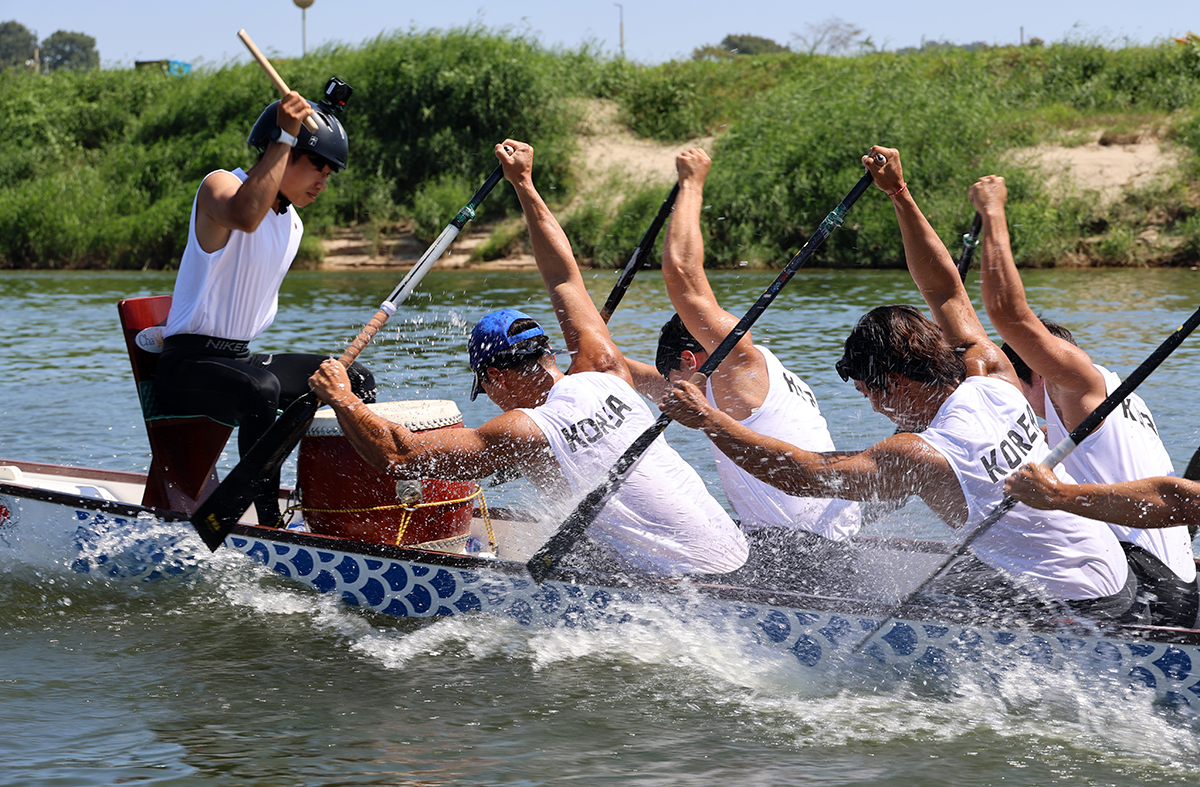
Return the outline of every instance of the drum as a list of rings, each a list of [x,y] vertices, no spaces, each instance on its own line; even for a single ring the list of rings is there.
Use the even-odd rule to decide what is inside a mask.
[[[345,436],[332,409],[321,408],[301,441],[298,459],[298,483],[301,509],[311,532],[382,544],[415,545],[447,551],[459,551],[469,534],[475,495],[480,487],[474,481],[451,481],[432,479],[402,480],[380,473],[365,462]],[[367,405],[375,414],[417,433],[462,428],[462,417],[454,402],[445,400],[415,400],[378,403]]]

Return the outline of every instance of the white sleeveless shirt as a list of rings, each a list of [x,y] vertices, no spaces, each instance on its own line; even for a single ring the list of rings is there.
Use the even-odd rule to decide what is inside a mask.
[[[192,207],[187,244],[180,261],[171,307],[163,337],[179,334],[196,334],[240,341],[250,341],[261,335],[272,322],[277,312],[279,288],[298,250],[304,227],[293,205],[280,215],[270,210],[252,234],[233,229],[225,246],[212,253],[204,252],[195,236],[198,192]],[[232,173],[244,182],[248,175],[239,168]]]
[[[1102,424],[1063,460],[1062,466],[1080,483],[1111,483],[1157,476],[1175,476],[1173,466],[1145,402],[1134,392]],[[1119,540],[1140,546],[1153,554],[1185,582],[1192,582],[1197,575],[1190,538],[1186,525],[1153,529],[1138,529],[1109,524]],[[1047,393],[1045,403],[1048,443],[1054,446],[1069,434]],[[1107,394],[1112,394],[1122,382],[1116,374],[1098,365],[1093,365],[1104,377]]]
[[[969,510],[964,533],[969,533],[1003,500],[1003,480],[1027,462],[1041,461],[1050,453],[1032,409],[1016,386],[994,378],[976,376],[967,378],[943,404],[927,429],[918,435],[948,461],[961,485]],[[979,559],[992,566],[1033,580],[1057,598],[1076,600],[1106,597],[1121,591],[1128,577],[1128,562],[1116,538],[1106,524],[1059,511],[1039,511],[1019,503],[973,543],[971,549]],[[1055,469],[1060,478],[1072,480],[1067,473]]]
[[[751,475],[737,465],[713,444],[712,451],[720,479],[727,498],[739,517],[743,530],[750,531],[768,526],[790,527],[840,541],[848,539],[859,531],[862,522],[857,502],[834,499],[797,497],[769,485]],[[755,345],[766,361],[768,377],[768,392],[763,404],[747,418],[738,422],[758,433],[778,439],[809,451],[819,452],[835,450],[834,443],[811,389],[801,380],[789,372],[768,349]],[[710,379],[707,386],[708,402],[717,407]]]
[[[708,492],[698,474],[659,436],[629,471],[621,488],[606,504],[588,532],[638,567],[661,573],[729,572],[742,566],[748,555],[748,546],[741,532],[720,504]],[[570,499],[573,505],[603,481],[618,458],[655,420],[643,398],[618,376],[596,372],[569,374],[553,386],[544,405],[522,410],[544,434],[570,488],[541,490],[553,498]]]

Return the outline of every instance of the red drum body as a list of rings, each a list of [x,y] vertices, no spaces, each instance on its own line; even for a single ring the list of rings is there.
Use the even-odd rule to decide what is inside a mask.
[[[419,545],[446,551],[459,551],[469,534],[475,495],[479,488],[476,482],[429,479],[399,480],[376,471],[362,459],[346,437],[331,409],[321,408],[300,444],[298,462],[298,484],[304,520],[312,532],[368,542],[401,545]],[[454,402],[443,400],[417,400],[368,404],[373,413],[418,433],[462,427],[462,418]]]

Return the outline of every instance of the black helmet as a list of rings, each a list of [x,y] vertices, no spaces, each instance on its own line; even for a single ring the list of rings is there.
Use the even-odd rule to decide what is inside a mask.
[[[326,87],[326,93],[333,101],[309,102],[313,110],[312,117],[317,126],[317,132],[310,132],[303,124],[297,137],[296,151],[310,153],[325,159],[336,172],[344,169],[348,162],[348,139],[344,129],[334,113],[343,108],[352,88],[334,77]],[[279,101],[269,105],[262,113],[253,127],[247,141],[251,147],[264,151],[269,143],[269,136],[277,126],[277,109]],[[339,89],[333,89],[336,82]]]

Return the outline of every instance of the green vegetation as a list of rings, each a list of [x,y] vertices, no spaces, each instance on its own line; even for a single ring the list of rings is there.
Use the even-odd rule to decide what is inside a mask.
[[[307,229],[303,257],[319,257],[319,238],[335,226],[356,225],[376,238],[402,224],[426,239],[441,229],[495,164],[492,146],[509,135],[537,146],[539,186],[553,201],[581,258],[600,266],[622,265],[665,194],[665,184],[611,180],[583,190],[572,164],[581,98],[617,100],[623,121],[640,136],[672,142],[716,134],[705,224],[711,264],[779,265],[787,260],[861,174],[860,156],[876,142],[901,149],[909,186],[952,249],[971,216],[965,191],[978,175],[996,172],[1009,179],[1014,244],[1023,265],[1192,263],[1200,249],[1200,45],[1196,42],[1115,50],[1088,43],[964,50],[943,45],[906,53],[870,52],[854,57],[785,52],[639,66],[591,49],[552,50],[513,34],[471,28],[448,31],[396,33],[357,47],[332,47],[275,65],[288,83],[311,95],[334,73],[357,88],[343,120],[351,134],[351,165],[303,215]],[[43,77],[17,67],[0,70],[0,267],[172,267],[183,248],[195,187],[214,168],[250,167],[256,158],[244,139],[260,110],[276,97],[256,64],[202,69],[180,78],[150,71],[65,69]],[[1016,150],[1043,143],[1128,142],[1149,129],[1184,151],[1178,168],[1162,181],[1109,204],[1092,193],[1057,193]],[[883,196],[870,191],[821,254],[818,265],[901,265],[901,252],[891,207]],[[511,189],[498,188],[483,207],[482,221],[498,221],[497,235],[477,252],[485,257],[506,253],[521,241]]]

